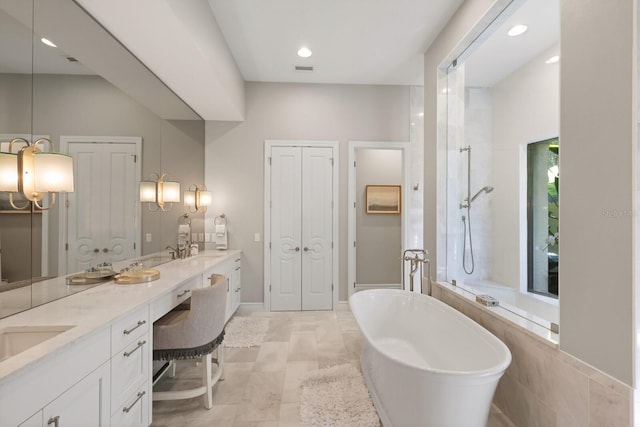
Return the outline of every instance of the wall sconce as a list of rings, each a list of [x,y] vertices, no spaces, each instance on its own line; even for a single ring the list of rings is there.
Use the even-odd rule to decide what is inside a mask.
[[[189,212],[194,213],[199,211],[206,212],[208,206],[210,206],[212,201],[212,193],[207,190],[206,186],[191,185],[188,190],[184,192],[184,206],[187,206],[189,208]],[[195,210],[191,210],[192,207]]]
[[[156,174],[151,175],[157,177],[155,181],[142,181],[140,184],[140,201],[149,203],[149,210],[154,211],[160,210],[165,211],[169,210],[171,208],[171,204],[180,202],[180,183],[172,181],[164,181],[165,174],[160,175]],[[153,210],[151,203],[155,203],[157,207]],[[165,204],[170,203],[168,209],[165,209]]]
[[[73,158],[68,155],[54,152],[54,145],[48,138],[41,138],[31,144],[25,138],[15,138],[9,142],[9,152],[0,152],[0,191],[8,192],[11,206],[15,209],[26,209],[32,201],[41,210],[50,209],[55,203],[55,192],[74,192],[73,165]],[[14,201],[13,193],[18,193],[28,200],[24,206],[17,206]],[[47,193],[51,193],[50,203],[47,208],[40,203]],[[50,147],[50,152],[43,152],[37,145],[44,142],[48,143]],[[14,153],[12,147],[17,144],[25,144],[18,153]]]

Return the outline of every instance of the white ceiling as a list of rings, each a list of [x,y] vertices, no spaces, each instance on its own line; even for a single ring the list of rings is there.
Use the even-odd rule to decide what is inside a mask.
[[[208,0],[214,15],[244,79],[250,81],[419,85],[423,85],[423,53],[436,37],[462,2],[461,0],[234,0]],[[295,52],[303,45],[311,48],[313,55],[306,59],[299,58]],[[311,73],[294,71],[294,65],[312,65],[316,69]]]
[[[544,51],[556,46],[557,54],[560,54],[559,41],[560,31],[559,0],[546,0],[542,1],[530,0],[525,2],[517,1],[500,16],[462,56],[465,66],[465,85],[469,87],[491,87],[539,55]],[[522,35],[515,37],[509,37],[506,32],[516,24],[524,24],[528,26],[528,30]]]

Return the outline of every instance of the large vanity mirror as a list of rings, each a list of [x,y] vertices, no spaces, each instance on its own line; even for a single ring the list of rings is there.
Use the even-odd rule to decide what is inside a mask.
[[[153,211],[139,201],[139,183],[155,174],[167,174],[171,180],[180,182],[185,190],[190,184],[202,184],[204,179],[204,121],[90,16],[73,0],[0,0],[0,150],[7,152],[9,140],[19,137],[32,141],[38,138],[46,138],[52,141],[56,151],[69,154],[73,159],[75,188],[73,193],[60,193],[50,209],[42,210],[30,205],[24,209],[14,209],[8,201],[8,193],[0,193],[0,318],[91,287],[65,281],[70,275],[107,263],[117,268],[124,263],[152,255],[156,263],[168,260],[165,248],[176,243],[178,223],[187,210],[180,202],[167,211]],[[204,231],[203,218],[192,221],[192,234]],[[48,197],[44,204],[52,204]]]
[[[448,102],[447,173],[447,281],[471,287],[476,294],[488,294],[500,300],[500,304],[518,313],[522,310],[548,322],[558,323],[557,281],[559,237],[558,222],[559,88],[559,2],[554,0],[542,2],[515,0],[448,68],[446,94]]]

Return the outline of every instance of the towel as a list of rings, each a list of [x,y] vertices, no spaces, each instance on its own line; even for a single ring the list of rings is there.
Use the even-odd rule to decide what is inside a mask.
[[[221,250],[226,250],[228,247],[228,235],[225,228],[225,232],[221,233],[216,232],[215,234],[214,238],[216,246],[216,249]],[[216,226],[216,231],[218,226]]]
[[[180,224],[178,233],[181,234],[187,235],[187,237],[190,233],[190,226],[187,224]]]
[[[217,236],[224,236],[226,233],[226,225],[222,224],[216,224],[215,227],[215,232]]]

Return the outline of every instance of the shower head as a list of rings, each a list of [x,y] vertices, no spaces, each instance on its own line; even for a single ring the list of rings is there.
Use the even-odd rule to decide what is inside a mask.
[[[484,192],[485,193],[489,193],[493,191],[495,189],[491,186],[486,186],[482,188],[471,198],[470,202],[472,202],[477,198]]]

